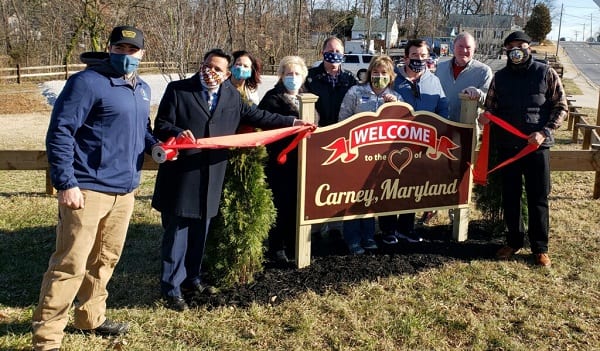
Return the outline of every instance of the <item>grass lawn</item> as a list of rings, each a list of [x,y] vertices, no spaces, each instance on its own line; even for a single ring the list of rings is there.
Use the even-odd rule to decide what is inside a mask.
[[[71,331],[66,336],[62,350],[333,350],[529,350],[533,349],[582,350],[600,349],[600,206],[591,197],[593,173],[555,172],[553,176],[554,185],[551,197],[551,252],[553,267],[549,269],[535,268],[526,252],[507,262],[477,258],[449,263],[409,275],[372,277],[320,293],[309,291],[275,305],[256,302],[247,307],[202,307],[179,313],[167,310],[158,303],[159,250],[161,234],[158,213],[150,209],[149,201],[154,177],[154,172],[145,172],[123,257],[109,286],[109,318],[131,321],[132,331],[124,338],[104,339]],[[54,245],[54,229],[56,214],[56,199],[43,194],[45,175],[41,172],[2,171],[0,175],[0,287],[0,350],[28,350],[30,346],[30,318],[37,299],[41,278]],[[569,132],[559,132],[559,139],[568,140]]]

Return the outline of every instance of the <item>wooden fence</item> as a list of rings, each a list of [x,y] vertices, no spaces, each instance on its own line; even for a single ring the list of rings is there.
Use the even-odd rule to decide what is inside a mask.
[[[84,64],[70,64],[66,65],[42,66],[21,67],[20,65],[9,68],[0,68],[0,82],[5,81],[15,81],[19,84],[26,80],[34,80],[42,78],[47,78],[59,80],[65,80],[70,76],[84,69],[87,66]],[[163,72],[168,73],[175,73],[178,71],[176,62],[145,62],[141,61],[139,69],[139,73]],[[277,70],[278,66],[272,64],[267,65],[263,65],[263,74],[275,74]],[[198,69],[198,62],[190,62],[185,64],[186,70],[184,71],[194,72]]]
[[[573,99],[568,98],[569,108],[569,112],[567,122],[567,129],[572,131],[571,143],[579,143],[579,134],[582,133],[582,150],[595,150],[597,153],[600,148],[600,138],[599,134],[600,130],[600,94],[599,96],[597,114],[595,124],[590,123],[591,119],[587,114],[579,112],[580,106],[573,105],[576,101]],[[594,199],[600,199],[600,171],[596,168],[593,195]],[[600,164],[600,159],[596,158],[595,161],[596,165]]]
[[[551,171],[593,171],[600,172],[600,146],[583,150],[552,150],[550,154]],[[51,194],[54,192],[49,177],[46,151],[38,150],[0,150],[0,170],[46,170],[46,193]],[[143,166],[143,170],[158,170],[158,165],[147,155]],[[594,190],[594,198],[600,198],[600,181],[597,175]]]

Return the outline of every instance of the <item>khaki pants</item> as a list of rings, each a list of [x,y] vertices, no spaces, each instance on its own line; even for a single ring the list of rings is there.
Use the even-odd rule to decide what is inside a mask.
[[[60,347],[68,319],[68,312],[76,296],[78,301],[74,315],[74,327],[80,329],[93,329],[105,322],[106,301],[108,294],[106,287],[121,254],[134,204],[134,197],[133,193],[123,195],[103,193],[82,189],[86,208],[75,210],[59,205],[59,217],[56,232],[56,249],[49,261],[49,266],[43,278],[38,305],[32,317],[33,337],[33,345],[35,350],[45,350]]]

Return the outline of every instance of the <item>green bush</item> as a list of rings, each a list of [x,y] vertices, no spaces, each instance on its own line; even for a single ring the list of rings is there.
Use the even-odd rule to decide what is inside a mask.
[[[265,251],[264,243],[268,236],[268,232],[275,222],[276,211],[273,204],[272,193],[267,185],[264,170],[264,164],[268,156],[265,146],[252,148],[231,150],[224,186],[219,215],[212,220],[207,241],[205,260],[203,264],[213,283],[222,287],[229,287],[235,284],[245,284],[251,282],[255,274],[262,271]]]

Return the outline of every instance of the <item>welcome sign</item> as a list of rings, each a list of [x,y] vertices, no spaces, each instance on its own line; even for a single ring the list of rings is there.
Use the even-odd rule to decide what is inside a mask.
[[[471,166],[474,126],[450,121],[435,114],[423,111],[414,112],[411,106],[402,102],[385,104],[375,113],[361,113],[331,126],[317,129],[306,141],[304,150],[302,173],[304,181],[301,191],[301,225],[355,217],[369,217],[392,213],[412,212],[425,209],[467,207],[471,193]]]

